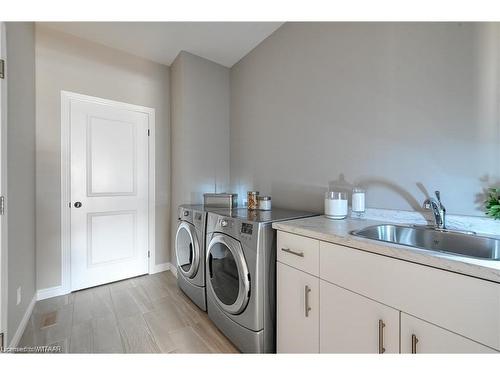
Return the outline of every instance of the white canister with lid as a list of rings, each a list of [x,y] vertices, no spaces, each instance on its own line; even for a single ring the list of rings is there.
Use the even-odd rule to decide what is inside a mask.
[[[361,188],[357,187],[354,187],[352,193],[352,211],[353,215],[360,216],[362,216],[365,212],[365,190]]]
[[[348,211],[348,207],[347,192],[338,192],[330,191],[325,194],[325,203],[324,201],[325,209],[325,217],[333,219],[343,219],[347,217]]]
[[[271,197],[269,196],[259,196],[258,199],[258,206],[259,210],[271,210],[271,205],[272,207],[271,201]]]

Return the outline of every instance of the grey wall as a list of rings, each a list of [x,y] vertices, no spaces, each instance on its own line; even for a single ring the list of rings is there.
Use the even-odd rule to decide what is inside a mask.
[[[213,62],[186,52],[181,52],[171,66],[171,101],[172,147],[172,239],[173,242],[177,223],[177,206],[184,203],[202,203],[204,192],[223,192],[227,190],[229,183],[229,87],[229,69]],[[175,262],[174,255],[171,262]]]
[[[65,90],[154,108],[156,123],[156,264],[169,261],[170,225],[170,150],[169,68],[134,56],[129,54],[96,44],[37,25],[36,30],[36,96],[37,100],[36,139],[37,171],[36,178],[37,218],[37,288],[41,289],[58,286],[61,281],[61,225],[60,150],[60,91]]]
[[[7,73],[8,87],[7,154],[8,250],[8,343],[12,339],[29,305],[35,294],[35,163],[35,39],[33,23],[7,23],[6,35],[7,39]],[[21,303],[17,305],[17,287],[21,287],[22,293]]]
[[[272,195],[274,205],[323,211],[323,192],[330,186],[349,186],[353,184],[367,187],[367,207],[399,209],[419,209],[427,191],[441,190],[444,203],[450,213],[480,215],[483,187],[500,181],[499,86],[500,30],[498,24],[448,23],[286,23],[231,69],[231,184],[241,195],[250,188]]]

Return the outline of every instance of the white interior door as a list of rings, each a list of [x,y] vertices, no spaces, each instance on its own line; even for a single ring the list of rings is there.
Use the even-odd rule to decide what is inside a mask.
[[[71,173],[71,289],[76,290],[148,273],[148,114],[116,106],[85,101],[72,100],[70,109]]]
[[[5,335],[0,338],[0,347],[2,344],[2,339],[6,345],[6,340],[7,318],[7,249],[6,215],[0,215],[0,335]],[[7,184],[6,180],[7,144],[6,140],[7,102],[7,97],[6,78],[0,78],[0,196],[6,196],[6,192]],[[6,61],[6,48],[5,23],[0,21],[0,59]]]

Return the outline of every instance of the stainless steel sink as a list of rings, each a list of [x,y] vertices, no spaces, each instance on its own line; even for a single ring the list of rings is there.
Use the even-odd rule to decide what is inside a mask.
[[[421,249],[454,254],[475,258],[493,260],[500,260],[500,240],[493,238],[458,232],[444,230],[440,230],[423,226],[408,226],[387,224],[371,226],[351,232],[354,236],[413,247]]]

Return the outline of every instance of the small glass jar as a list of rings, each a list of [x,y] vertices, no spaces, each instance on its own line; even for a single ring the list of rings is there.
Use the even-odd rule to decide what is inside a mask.
[[[348,212],[348,207],[347,192],[340,192],[330,191],[325,194],[325,217],[333,219],[346,219]]]
[[[365,207],[365,190],[361,188],[357,187],[354,187],[352,193],[352,212],[353,216],[362,217],[365,212],[366,208]]]
[[[258,199],[258,206],[259,210],[263,210],[266,211],[271,210],[271,197],[269,196],[259,196]]]
[[[257,191],[248,191],[247,194],[247,208],[250,210],[254,210],[258,209],[258,198],[259,192]]]

